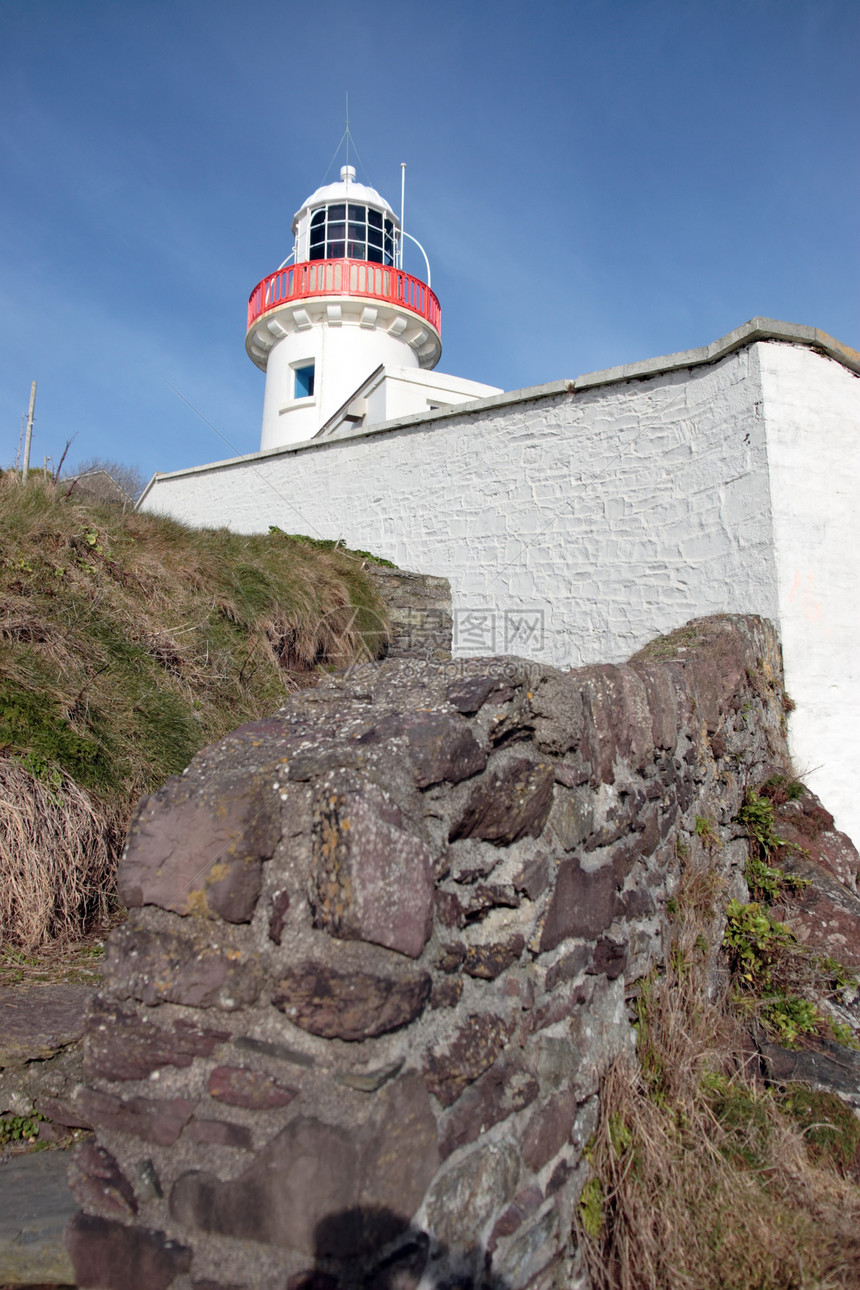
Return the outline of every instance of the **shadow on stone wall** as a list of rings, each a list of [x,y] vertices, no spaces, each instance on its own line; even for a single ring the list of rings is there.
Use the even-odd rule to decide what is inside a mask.
[[[486,1254],[479,1247],[466,1251],[453,1251],[431,1240],[428,1234],[412,1225],[400,1215],[390,1210],[356,1207],[328,1217],[316,1229],[316,1262],[314,1267],[289,1278],[286,1290],[413,1290],[420,1283],[433,1290],[509,1290],[508,1282],[486,1270]],[[385,1253],[345,1258],[345,1251],[370,1244],[379,1250],[381,1241],[388,1245]]]

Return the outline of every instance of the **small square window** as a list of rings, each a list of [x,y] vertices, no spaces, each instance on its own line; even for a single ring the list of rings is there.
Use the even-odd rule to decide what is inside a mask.
[[[296,399],[308,397],[312,397],[314,393],[315,364],[313,362],[294,369],[294,395]]]

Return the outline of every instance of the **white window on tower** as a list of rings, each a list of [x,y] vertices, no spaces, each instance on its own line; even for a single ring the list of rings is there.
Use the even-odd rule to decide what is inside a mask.
[[[294,399],[313,397],[314,393],[315,363],[312,361],[299,366],[294,369]]]

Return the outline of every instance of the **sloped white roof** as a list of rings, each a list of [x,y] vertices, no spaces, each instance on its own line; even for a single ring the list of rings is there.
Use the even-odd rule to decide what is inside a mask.
[[[340,181],[323,186],[314,191],[305,201],[293,217],[292,230],[296,234],[299,220],[310,208],[346,200],[366,204],[390,213],[395,223],[399,228],[399,219],[389,204],[375,189],[352,180],[348,183]]]

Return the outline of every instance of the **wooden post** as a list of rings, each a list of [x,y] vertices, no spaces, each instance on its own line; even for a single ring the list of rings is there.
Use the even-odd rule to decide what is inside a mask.
[[[29,407],[24,453],[24,459],[22,473],[22,483],[27,481],[29,470],[29,464],[32,433],[37,382],[34,380],[32,383]]]

